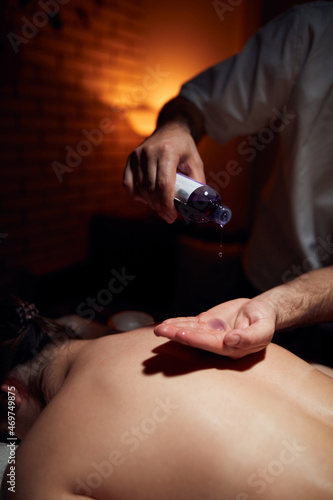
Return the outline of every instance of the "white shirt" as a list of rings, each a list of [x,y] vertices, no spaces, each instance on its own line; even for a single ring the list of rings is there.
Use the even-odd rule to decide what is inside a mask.
[[[262,291],[295,278],[306,271],[333,264],[333,4],[329,2],[314,2],[295,7],[272,21],[255,34],[240,53],[208,69],[182,86],[180,94],[193,102],[203,113],[207,133],[218,142],[224,143],[236,136],[259,133],[262,142],[271,140],[274,135],[279,135],[279,143],[271,175],[261,195],[258,212],[245,257],[245,269],[252,283]],[[239,153],[251,156],[250,147],[240,142]]]

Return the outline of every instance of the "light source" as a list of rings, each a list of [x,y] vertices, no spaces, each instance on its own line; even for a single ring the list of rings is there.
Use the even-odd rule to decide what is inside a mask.
[[[148,106],[139,106],[132,109],[128,114],[127,118],[129,125],[133,131],[142,137],[146,137],[152,134],[155,129],[158,111]]]

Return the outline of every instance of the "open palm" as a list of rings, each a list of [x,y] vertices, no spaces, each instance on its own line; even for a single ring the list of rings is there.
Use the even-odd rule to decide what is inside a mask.
[[[238,358],[265,348],[271,340],[275,330],[276,313],[272,305],[264,300],[240,298],[220,304],[194,317],[183,317],[168,319],[155,327],[154,331],[156,335],[160,336],[202,349],[233,358]]]

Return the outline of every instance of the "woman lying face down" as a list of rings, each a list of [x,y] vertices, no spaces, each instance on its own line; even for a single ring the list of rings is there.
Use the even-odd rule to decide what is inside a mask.
[[[332,500],[333,493],[333,380],[279,346],[271,344],[264,350],[236,361],[156,337],[151,327],[92,340],[64,339],[64,328],[35,314],[16,315],[17,304],[13,304],[11,317],[2,327],[2,361],[6,361],[2,373],[2,430],[7,431],[7,396],[9,387],[16,397],[15,423],[18,437],[22,439],[15,457],[14,492],[5,473],[2,487],[4,500],[77,500],[87,498],[99,500],[170,500],[247,500],[251,499],[274,500]]]

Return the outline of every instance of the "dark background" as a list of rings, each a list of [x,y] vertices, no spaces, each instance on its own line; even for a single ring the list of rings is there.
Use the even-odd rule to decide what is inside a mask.
[[[167,225],[142,204],[131,201],[122,188],[122,176],[127,156],[152,129],[159,107],[177,93],[182,82],[208,66],[239,51],[254,31],[273,17],[299,2],[283,0],[245,0],[222,16],[215,3],[202,0],[159,2],[148,0],[52,0],[45,2],[30,0],[5,0],[0,4],[1,34],[1,69],[0,246],[0,294],[2,298],[13,292],[36,303],[44,313],[54,316],[74,312],[90,297],[99,299],[97,319],[104,321],[115,311],[131,308],[150,312],[156,320],[175,314],[195,314],[237,294],[241,283],[241,255],[250,230],[258,192],[268,170],[265,161],[272,143],[250,166],[236,153],[240,138],[223,147],[206,138],[199,146],[207,171],[221,172],[229,160],[238,160],[243,172],[227,181],[221,194],[224,202],[233,209],[233,219],[223,231],[223,259],[218,259],[221,232],[217,226],[196,227],[180,218],[173,226]],[[108,284],[114,270],[135,277],[108,301]],[[107,118],[109,126],[108,133],[98,132]]]

